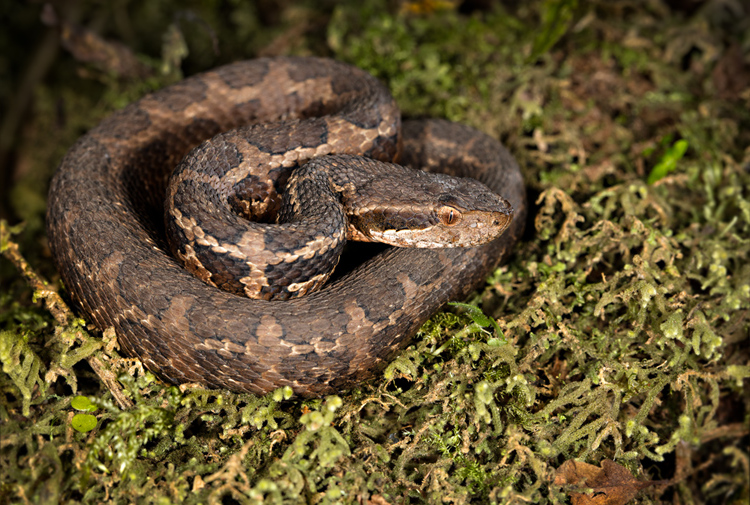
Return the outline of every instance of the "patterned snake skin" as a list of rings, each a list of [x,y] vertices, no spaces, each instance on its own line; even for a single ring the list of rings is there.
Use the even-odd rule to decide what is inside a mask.
[[[65,156],[50,186],[47,223],[50,246],[65,286],[98,328],[115,327],[122,349],[165,380],[263,394],[281,386],[291,386],[297,395],[317,396],[343,390],[381,370],[394,354],[408,343],[423,322],[448,301],[466,297],[507,256],[522,231],[527,207],[522,178],[515,160],[497,141],[468,127],[435,119],[400,123],[400,115],[386,89],[364,71],[330,60],[313,58],[273,58],[240,62],[197,75],[146,97],[117,112],[81,138]],[[429,171],[477,179],[508,200],[515,213],[504,235],[478,247],[437,249],[389,248],[317,291],[291,300],[253,300],[220,290],[186,271],[170,253],[164,232],[165,200],[168,176],[191,149],[217,134],[244,125],[281,121],[298,122],[306,132],[272,136],[272,142],[249,146],[270,160],[269,176],[246,178],[234,185],[230,205],[240,214],[266,217],[276,212],[291,168],[317,154],[339,153],[362,154],[385,162],[394,160]],[[258,242],[261,252],[269,251],[270,244]]]

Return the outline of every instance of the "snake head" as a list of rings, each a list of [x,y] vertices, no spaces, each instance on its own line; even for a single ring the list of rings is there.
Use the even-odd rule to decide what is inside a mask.
[[[359,205],[350,215],[350,239],[380,242],[400,247],[432,248],[471,247],[485,244],[499,237],[511,223],[513,216],[513,207],[505,198],[493,192],[483,184],[473,179],[426,172],[405,167],[392,167],[390,171],[372,180],[361,189],[388,197],[380,200],[385,203]]]

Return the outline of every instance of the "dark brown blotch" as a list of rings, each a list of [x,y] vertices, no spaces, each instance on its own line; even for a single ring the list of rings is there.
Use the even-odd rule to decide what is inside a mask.
[[[268,73],[270,60],[266,59],[259,59],[249,62],[240,62],[222,67],[216,70],[217,75],[231,88],[236,89],[255,86],[262,83]]]
[[[191,78],[177,83],[170,88],[156,92],[152,98],[160,105],[165,107],[174,112],[180,112],[195,103],[205,99],[208,87],[202,79],[196,78]]]

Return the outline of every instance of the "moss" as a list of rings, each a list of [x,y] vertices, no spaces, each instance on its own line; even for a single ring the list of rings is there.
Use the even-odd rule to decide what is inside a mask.
[[[709,1],[696,13],[673,11],[659,3],[534,2],[466,13],[450,2],[403,2],[399,8],[368,0],[356,6],[287,2],[278,7],[237,1],[179,4],[165,0],[114,6],[81,4],[78,19],[123,42],[150,71],[146,78],[129,78],[60,52],[35,92],[34,109],[16,135],[12,210],[27,222],[26,228],[3,225],[0,246],[20,269],[1,259],[0,328],[0,503],[97,501],[160,503],[352,502],[565,503],[564,490],[553,484],[554,469],[571,458],[595,463],[611,458],[642,479],[671,479],[670,485],[647,492],[638,502],[718,502],[729,496],[748,499],[750,279],[749,89],[728,78],[750,74],[731,47],[747,45],[747,21],[724,25],[723,13]],[[302,402],[281,390],[263,397],[165,386],[143,372],[138,363],[118,356],[113,335],[90,332],[17,260],[21,253],[45,276],[56,279],[42,236],[44,184],[64,151],[81,133],[113,110],[188,73],[234,59],[278,52],[327,54],[365,68],[387,83],[408,116],[440,116],[468,123],[503,140],[522,165],[533,205],[527,232],[513,259],[490,276],[484,289],[463,305],[434,316],[378,379],[337,397]],[[72,400],[79,395],[90,397],[97,424],[92,431],[77,431]],[[7,103],[17,82],[0,82]],[[1,66],[20,68],[13,54]],[[27,12],[18,18],[37,23]]]

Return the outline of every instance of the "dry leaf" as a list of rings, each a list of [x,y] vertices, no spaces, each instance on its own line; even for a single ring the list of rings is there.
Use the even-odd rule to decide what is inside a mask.
[[[139,61],[130,48],[125,45],[115,41],[106,40],[92,31],[61,18],[50,4],[45,4],[42,14],[42,22],[48,26],[57,27],[60,33],[60,39],[62,46],[72,54],[77,61],[91,64],[105,72],[110,72],[121,78],[144,78],[151,75],[152,71],[148,66]]]
[[[750,66],[744,60],[743,53],[739,45],[735,43],[729,47],[717,62],[712,72],[712,78],[718,97],[731,100],[740,98],[740,94],[750,86]]]
[[[663,481],[638,481],[625,467],[605,458],[601,463],[601,467],[572,460],[565,461],[556,472],[554,484],[573,486],[579,489],[588,488],[594,490],[589,493],[570,491],[571,500],[573,505],[624,505],[634,498],[641,490],[647,487],[663,483]]]

